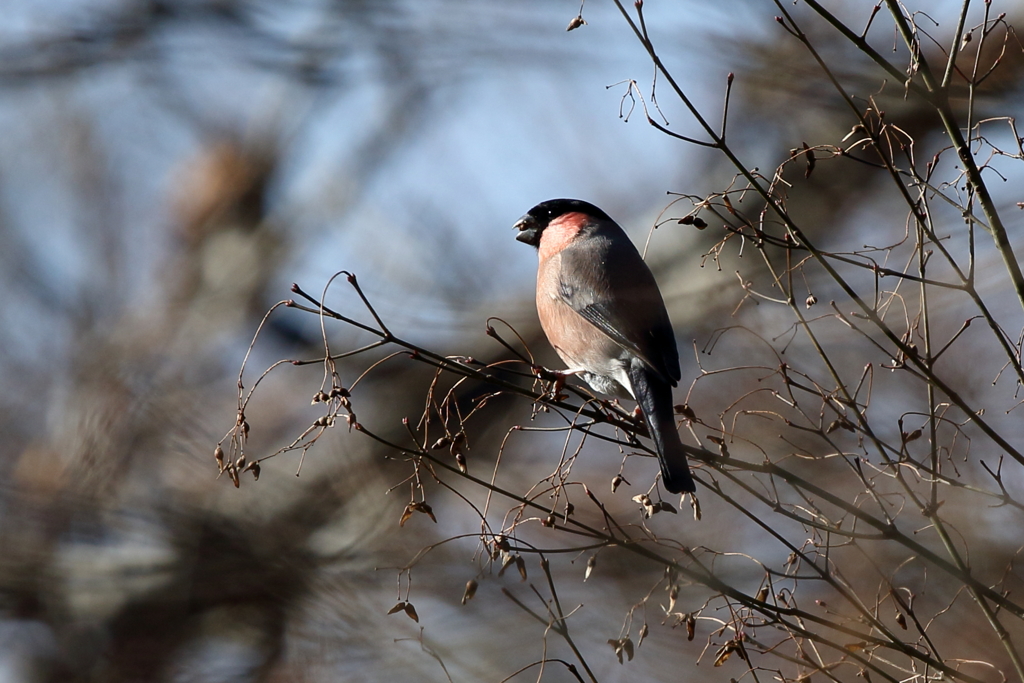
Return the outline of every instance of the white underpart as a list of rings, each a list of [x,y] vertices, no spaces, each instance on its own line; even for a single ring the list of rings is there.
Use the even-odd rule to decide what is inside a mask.
[[[617,358],[611,358],[599,368],[581,368],[567,371],[567,374],[577,374],[597,392],[606,395],[614,397],[635,399],[627,371],[627,362]]]

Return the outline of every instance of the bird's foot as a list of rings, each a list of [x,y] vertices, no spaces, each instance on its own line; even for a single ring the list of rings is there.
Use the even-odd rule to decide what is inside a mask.
[[[542,397],[558,401],[568,398],[568,394],[562,394],[567,378],[572,375],[577,374],[581,370],[573,370],[561,371],[551,370],[535,364],[532,368],[533,372],[539,379],[552,382],[549,390],[544,393]]]
[[[555,400],[565,400],[569,395],[561,392],[565,387],[565,380],[574,375],[578,375],[584,371],[583,369],[565,370],[550,370],[541,366],[535,366],[531,369],[539,379],[551,382],[551,389],[543,395],[549,397]]]

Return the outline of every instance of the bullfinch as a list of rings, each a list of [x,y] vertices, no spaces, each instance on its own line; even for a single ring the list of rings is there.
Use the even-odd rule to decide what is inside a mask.
[[[658,285],[639,252],[620,226],[599,208],[582,200],[554,199],[536,205],[513,226],[520,231],[515,239],[538,248],[539,258],[536,298],[539,320],[548,339],[569,370],[564,373],[580,375],[597,393],[636,399],[656,448],[664,486],[672,493],[693,492],[695,487],[675,422],[672,389],[681,378],[678,354],[673,331]]]

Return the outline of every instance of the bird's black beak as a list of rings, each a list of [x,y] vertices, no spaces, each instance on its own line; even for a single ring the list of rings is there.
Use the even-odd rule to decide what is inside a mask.
[[[515,223],[513,227],[519,231],[516,237],[517,240],[535,247],[539,245],[541,229],[539,222],[534,217],[527,214]]]

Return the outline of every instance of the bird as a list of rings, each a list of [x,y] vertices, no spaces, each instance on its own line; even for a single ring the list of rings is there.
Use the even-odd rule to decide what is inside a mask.
[[[696,488],[676,426],[672,390],[681,378],[678,353],[673,329],[657,282],[632,241],[618,224],[597,206],[582,200],[562,198],[540,202],[514,224],[517,240],[537,248],[539,259],[536,290],[537,312],[544,334],[568,368],[562,375],[578,375],[600,394],[636,400],[658,454],[663,486],[672,493],[695,492]]]

